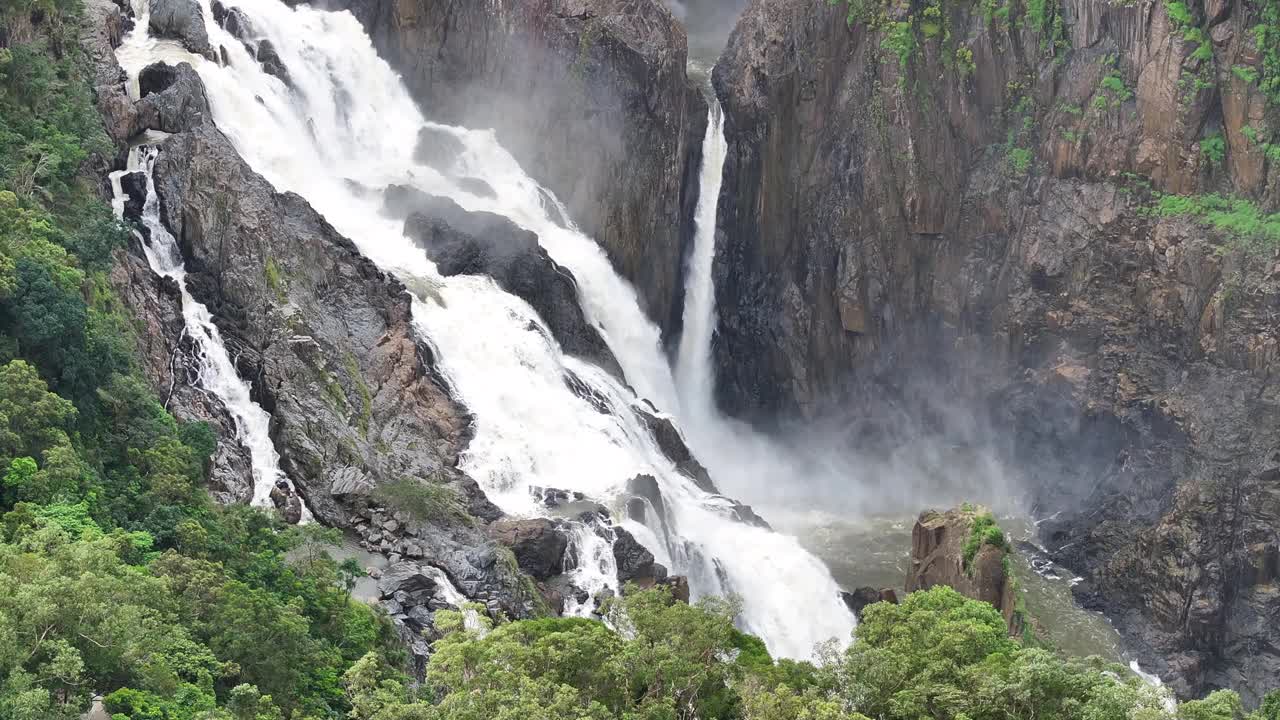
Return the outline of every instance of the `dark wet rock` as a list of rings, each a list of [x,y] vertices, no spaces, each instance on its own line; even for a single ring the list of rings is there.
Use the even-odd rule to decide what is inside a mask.
[[[617,565],[619,583],[634,583],[642,588],[647,588],[665,580],[667,576],[667,569],[656,562],[651,552],[645,548],[625,529],[616,526],[611,529],[615,537],[613,552]]]
[[[443,276],[465,274],[490,276],[503,289],[522,298],[534,308],[566,352],[592,362],[620,378],[622,371],[599,331],[588,322],[579,303],[576,281],[568,270],[555,263],[538,243],[536,235],[517,226],[505,217],[489,213],[465,211],[450,199],[424,195],[397,185],[387,190],[387,209],[394,215],[409,213],[405,233],[424,250]]]
[[[666,505],[657,481],[652,475],[640,474],[629,480],[627,490],[636,497],[626,505],[631,519],[646,525],[665,534],[666,526]],[[648,509],[652,508],[653,515],[651,518]],[[638,503],[633,510],[632,503]]]
[[[211,497],[219,503],[248,503],[253,494],[253,480],[249,452],[238,442],[235,422],[222,405],[200,386],[200,361],[195,347],[186,334],[179,287],[170,279],[156,275],[150,268],[135,236],[128,250],[118,251],[109,279],[113,288],[131,314],[137,330],[133,335],[141,368],[158,398],[175,417],[184,422],[207,422],[220,439],[211,461],[207,482]]]
[[[184,62],[174,66],[163,63],[155,63],[144,68],[139,74],[139,85],[142,98],[138,103],[138,123],[142,128],[174,133],[192,129],[210,120],[211,116],[203,84],[198,74],[190,64]]]
[[[135,221],[140,221],[147,195],[146,175],[142,171],[123,174],[120,179],[121,189],[126,197],[124,208],[124,218]]]
[[[678,575],[669,576],[658,584],[667,586],[671,590],[673,599],[679,602],[690,603],[690,589],[687,577]]]
[[[636,411],[649,428],[663,453],[674,463],[679,471],[692,479],[699,488],[714,495],[718,492],[707,470],[693,455],[679,431],[669,418],[662,417],[638,407]]]
[[[433,127],[424,127],[419,131],[414,151],[414,161],[420,164],[426,165],[444,174],[450,174],[453,167],[465,149],[464,142],[451,132]]]
[[[873,588],[864,586],[856,589],[852,592],[841,592],[842,599],[858,620],[862,619],[862,612],[867,606],[881,601],[881,592]]]
[[[257,44],[255,56],[263,68],[265,72],[278,78],[287,85],[291,85],[291,79],[288,70],[270,40],[262,39]]]
[[[331,0],[336,6],[349,8],[368,30],[380,55],[399,71],[418,102],[436,122],[491,129],[522,166],[565,203],[574,221],[603,246],[616,267],[637,287],[647,314],[664,328],[666,339],[676,337],[682,308],[683,254],[689,249],[707,107],[704,98],[686,77],[687,41],[684,30],[659,0],[556,0],[539,3],[511,0],[482,3],[441,3],[434,0]]]
[[[545,519],[499,521],[490,524],[487,531],[490,536],[503,545],[511,549],[521,570],[538,580],[545,580],[564,571],[564,556],[568,541],[562,529],[555,522]]]
[[[302,517],[302,506],[301,501],[297,495],[291,488],[288,482],[284,480],[280,480],[275,483],[270,493],[270,498],[273,504],[280,513],[285,522],[291,524],[298,524]]]
[[[150,7],[149,31],[156,37],[179,40],[187,50],[216,61],[216,57],[210,45],[199,0],[148,0]]]
[[[228,8],[216,0],[211,5],[212,14],[215,22],[233,36],[250,48],[250,42],[256,35],[251,23],[246,15],[241,9],[236,7]]]

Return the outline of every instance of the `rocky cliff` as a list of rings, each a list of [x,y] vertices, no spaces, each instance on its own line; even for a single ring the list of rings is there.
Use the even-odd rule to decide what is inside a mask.
[[[828,3],[805,0],[753,0],[731,38],[713,79],[725,109],[729,151],[720,206],[715,273],[720,321],[715,346],[723,408],[757,420],[819,416],[871,375],[892,385],[917,370],[947,388],[948,398],[993,421],[1036,506],[1058,517],[1043,526],[1060,559],[1086,578],[1081,597],[1110,613],[1132,644],[1182,693],[1229,685],[1255,697],[1280,671],[1280,591],[1275,572],[1280,514],[1280,401],[1276,320],[1280,305],[1276,175],[1273,146],[1276,40],[1273,2],[992,2],[979,5]]]
[[[440,122],[491,129],[526,170],[563,200],[576,223],[603,246],[619,272],[636,286],[649,316],[662,327],[668,340],[677,337],[683,303],[682,258],[691,246],[707,105],[699,89],[686,78],[687,42],[685,32],[660,0],[508,0],[484,3],[438,0],[329,0],[329,5],[347,7],[365,24],[380,54],[398,70],[428,117]]]

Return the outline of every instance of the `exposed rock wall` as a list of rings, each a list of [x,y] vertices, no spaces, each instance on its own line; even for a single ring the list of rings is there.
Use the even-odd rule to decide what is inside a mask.
[[[667,339],[677,337],[683,302],[682,257],[691,244],[707,106],[702,94],[686,77],[687,41],[684,31],[659,0],[497,0],[493,2],[459,2],[447,0],[330,0],[330,4],[350,8],[368,29],[380,54],[398,70],[429,118],[445,123],[492,129],[525,169],[564,201],[576,223],[603,246],[619,272],[636,286],[649,316],[664,329]]]
[[[981,543],[971,558],[965,559],[965,546],[970,542],[977,511],[960,509],[940,513],[932,510],[923,512],[913,526],[912,535],[911,564],[906,577],[905,590],[909,593],[945,584],[968,597],[989,603],[1000,611],[1013,635],[1020,634],[1026,621],[1018,605],[1016,580],[1007,572],[1006,556],[1011,552],[1006,544]]]
[[[846,23],[847,7],[809,0],[752,0],[715,72],[715,87],[725,107],[729,150],[720,205],[715,273],[719,319],[715,344],[721,407],[757,421],[819,416],[871,375],[895,380],[916,369],[953,384],[953,401],[976,409],[1008,437],[1010,452],[1036,506],[1057,518],[1041,526],[1060,560],[1087,579],[1078,589],[1089,604],[1108,611],[1136,650],[1182,693],[1229,685],[1253,699],[1280,675],[1280,589],[1274,571],[1280,521],[1280,350],[1280,261],[1273,246],[1244,250],[1247,243],[1190,219],[1153,214],[1154,193],[1233,193],[1268,211],[1277,209],[1280,165],[1259,152],[1280,124],[1250,74],[1264,72],[1252,27],[1260,21],[1261,3],[1187,3],[1191,24],[1170,17],[1166,2],[1113,3],[1077,0],[1048,5],[1042,26],[1030,21],[1022,3],[997,3],[988,17],[975,5],[946,5],[926,24],[924,2],[889,7],[871,23]],[[913,17],[914,49],[891,34]]]

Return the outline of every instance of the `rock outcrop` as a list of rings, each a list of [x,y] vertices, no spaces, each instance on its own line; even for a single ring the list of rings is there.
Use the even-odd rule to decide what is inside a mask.
[[[564,201],[577,225],[601,244],[619,271],[637,287],[650,317],[673,339],[682,310],[682,257],[691,245],[707,107],[701,93],[686,77],[687,40],[683,29],[659,0],[501,0],[483,3],[447,3],[434,0],[329,0],[329,6],[347,7],[365,24],[379,52],[402,74],[408,87],[429,117],[441,122],[495,130],[498,138],[530,174]]]
[[[408,215],[404,233],[428,254],[442,276],[487,275],[506,291],[523,299],[536,311],[565,352],[589,361],[621,378],[622,370],[598,329],[587,321],[579,301],[576,280],[570,271],[556,263],[540,245],[536,234],[521,228],[505,217],[490,213],[466,211],[448,198],[425,195],[410,188],[393,186],[386,192],[386,208],[394,215]]]
[[[1252,28],[1260,19],[1258,4],[1186,4],[1189,17],[1170,17],[1170,4],[1070,0],[1035,17],[1016,3],[992,13],[956,5],[930,20],[918,6],[864,5],[874,23],[849,19],[849,6],[798,0],[752,0],[713,76],[725,110],[729,148],[721,197],[716,262],[718,400],[731,413],[765,423],[857,405],[850,395],[869,382],[893,388],[924,374],[993,427],[1035,506],[1056,517],[1040,526],[1056,559],[1087,579],[1078,588],[1094,607],[1108,611],[1146,665],[1185,695],[1229,685],[1253,701],[1280,672],[1280,625],[1262,620],[1280,613],[1280,586],[1271,570],[1280,522],[1280,332],[1280,265],[1274,237],[1210,227],[1207,212],[1183,216],[1155,193],[1231,194],[1247,202],[1230,210],[1253,218],[1277,208],[1280,165],[1259,153],[1280,126],[1256,80],[1266,73]]]
[[[149,30],[154,37],[178,40],[190,52],[204,56],[215,61],[217,57],[210,44],[200,3],[196,0],[149,0]]]
[[[486,529],[490,536],[503,545],[511,549],[521,570],[537,580],[546,580],[564,572],[564,557],[568,544],[568,539],[555,522],[547,519],[497,521]]]
[[[1020,635],[1026,622],[1023,611],[1019,607],[1016,581],[1009,573],[1006,558],[1012,550],[1001,534],[997,543],[985,536],[984,530],[995,525],[983,526],[978,520],[991,514],[976,510],[961,509],[944,512],[926,511],[921,514],[912,529],[911,564],[905,581],[905,591],[909,593],[945,584],[968,597],[989,603],[1002,613],[1012,635]]]

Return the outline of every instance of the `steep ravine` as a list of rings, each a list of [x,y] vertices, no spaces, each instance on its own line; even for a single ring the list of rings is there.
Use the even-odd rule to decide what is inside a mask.
[[[754,0],[745,11],[715,72],[729,144],[719,215],[715,276],[718,318],[715,347],[720,407],[761,424],[872,411],[888,392],[908,396],[918,379],[928,379],[937,406],[959,407],[993,429],[1002,455],[1025,488],[1054,556],[1086,579],[1075,589],[1083,603],[1107,611],[1146,664],[1186,695],[1226,685],[1254,700],[1280,673],[1280,537],[1280,392],[1277,388],[1280,264],[1274,239],[1217,230],[1161,205],[1158,193],[1229,193],[1249,201],[1231,211],[1254,218],[1276,208],[1276,163],[1265,158],[1277,116],[1256,82],[1267,72],[1255,32],[1265,3],[1065,2],[1032,17],[1027,4],[863,6],[866,13],[847,23],[848,7],[809,0]]]

